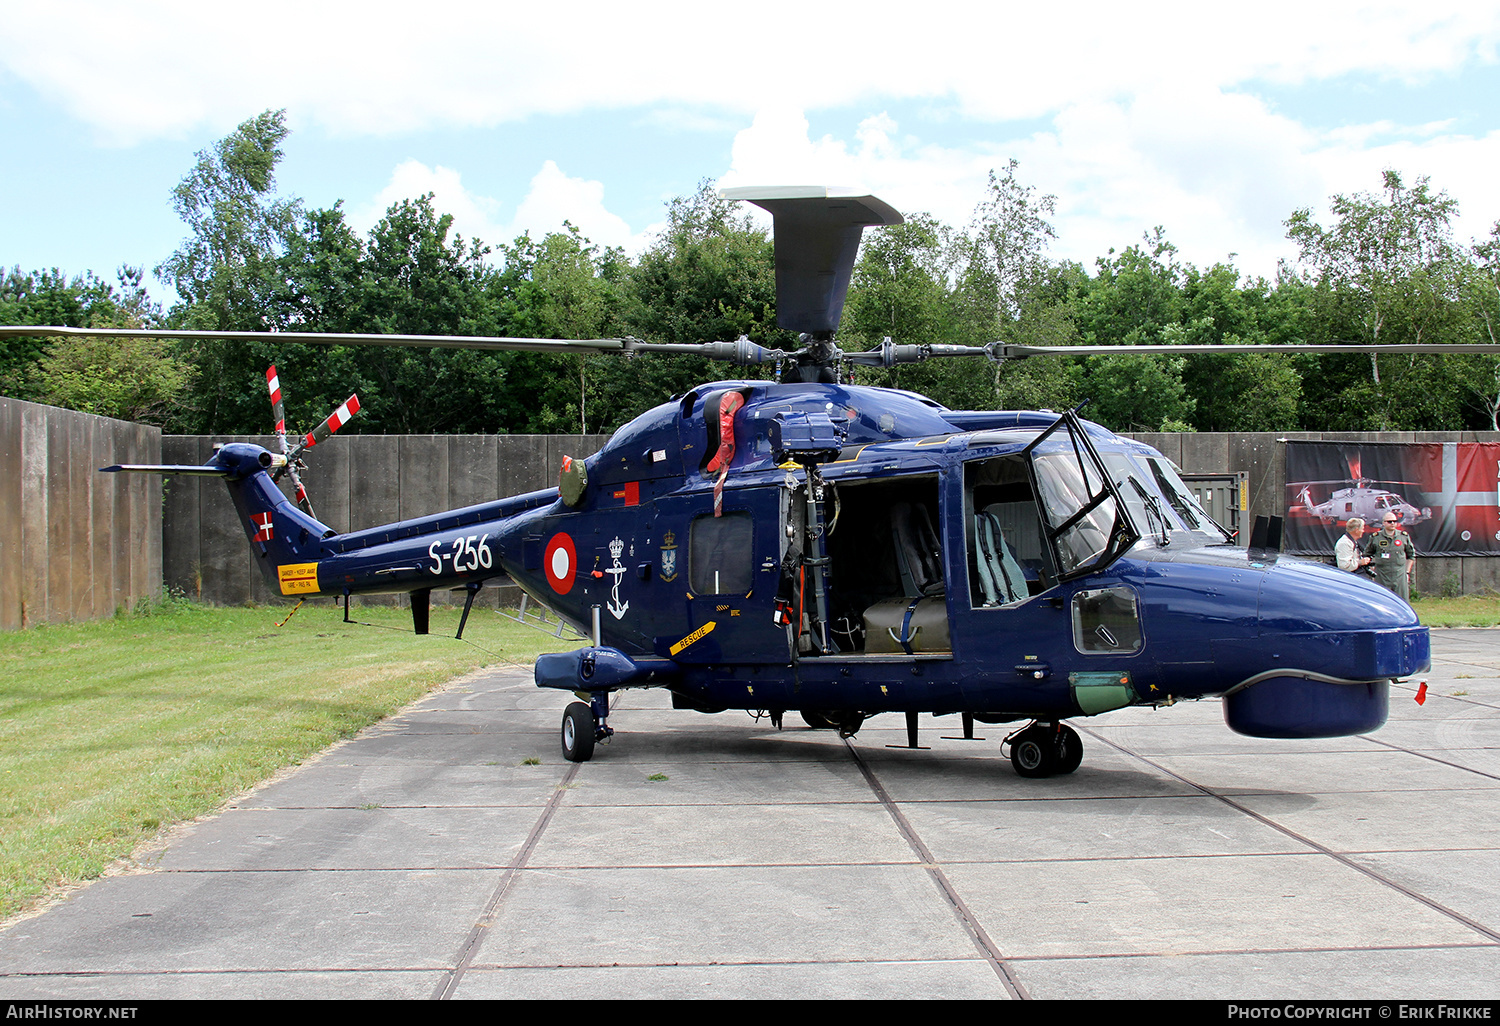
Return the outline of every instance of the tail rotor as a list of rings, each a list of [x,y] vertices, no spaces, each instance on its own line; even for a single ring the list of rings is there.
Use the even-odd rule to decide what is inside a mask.
[[[325,440],[345,425],[360,409],[358,395],[352,395],[310,433],[306,434],[295,448],[290,448],[285,425],[284,406],[276,369],[273,364],[266,373],[269,394],[273,409],[277,439],[282,453],[288,458],[285,467],[277,470],[272,479],[278,481],[283,473],[289,473],[295,489],[297,505],[310,516],[316,516],[297,470],[307,468],[301,457],[302,453]]]

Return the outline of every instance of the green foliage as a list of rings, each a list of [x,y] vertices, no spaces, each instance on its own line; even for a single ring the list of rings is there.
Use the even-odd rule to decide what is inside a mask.
[[[1327,229],[1314,221],[1308,209],[1297,210],[1287,222],[1288,237],[1297,243],[1318,335],[1309,341],[1381,343],[1460,342],[1475,339],[1474,323],[1461,299],[1473,265],[1451,242],[1451,219],[1457,214],[1457,202],[1441,192],[1433,193],[1425,176],[1408,187],[1396,171],[1385,171],[1382,195],[1334,196],[1329,205],[1336,221]],[[1304,417],[1329,428],[1352,430],[1431,429],[1460,426],[1464,421],[1465,364],[1437,359],[1371,354],[1321,359],[1317,379],[1308,379]]]
[[[1019,164],[993,172],[967,229],[951,227],[924,213],[866,234],[847,299],[838,343],[851,351],[879,346],[886,337],[905,345],[1186,345],[1219,347],[1212,353],[1149,359],[1105,352],[1095,357],[1038,357],[1001,363],[957,358],[852,372],[853,381],[919,391],[954,409],[1063,409],[1091,399],[1087,414],[1117,429],[1218,431],[1500,428],[1500,356],[1282,355],[1244,352],[1243,345],[1270,343],[1500,342],[1500,222],[1485,242],[1463,248],[1450,238],[1456,202],[1419,177],[1413,186],[1389,170],[1378,195],[1333,196],[1330,227],[1299,209],[1285,223],[1301,259],[1271,281],[1245,279],[1231,262],[1200,269],[1182,261],[1161,227],[1086,266],[1048,259],[1057,199],[1021,182]],[[167,320],[174,326],[568,339],[630,336],[656,343],[731,341],[743,335],[768,348],[796,349],[800,340],[776,327],[773,246],[767,232],[708,183],[668,204],[666,229],[637,260],[595,245],[570,224],[537,240],[524,235],[493,253],[477,241],[458,238],[430,195],[399,201],[364,238],[348,226],[341,204],[314,211],[274,192],[286,129],[284,112],[267,110],[203,153],[172,195],[190,237],[156,270],[180,295]],[[278,364],[292,427],[309,427],[354,391],[364,408],[350,430],[405,432],[591,432],[612,430],[651,407],[716,378],[770,376],[772,368],[732,368],[692,355],[623,359],[577,353],[286,345],[271,335],[248,344],[115,345],[0,342],[0,389],[12,395],[162,423],[168,431],[263,434],[271,426],[262,377],[268,363]],[[133,269],[123,269],[119,286],[54,270],[24,274],[16,267],[0,281],[0,322],[104,326],[160,323]]]
[[[1088,418],[1117,431],[1145,431],[1170,430],[1162,426],[1169,421],[1186,423],[1191,417],[1195,403],[1186,393],[1181,377],[1184,358],[1125,356],[1102,356],[1088,358],[1088,378],[1086,388],[1092,392],[1092,402],[1083,412]]]
[[[192,316],[182,325],[256,331],[267,327],[264,315],[271,277],[268,270],[296,227],[301,202],[274,197],[274,170],[282,155],[281,145],[288,133],[284,111],[267,111],[246,121],[210,151],[200,151],[195,168],[173,190],[173,207],[193,234],[156,271],[159,277],[173,285]]]
[[[123,265],[117,273],[118,287],[112,286],[90,272],[70,279],[58,269],[23,274],[18,266],[0,278],[0,323],[47,325],[91,328],[156,326],[160,321],[160,309],[152,303],[142,285],[142,271]],[[65,398],[47,385],[40,367],[56,341],[37,338],[0,339],[0,394],[55,405],[69,405]],[[92,347],[76,347],[72,363],[85,375],[92,365],[77,356],[77,348],[90,349],[105,358],[109,357],[97,342]]]
[[[191,367],[174,355],[174,346],[167,341],[134,337],[69,337],[56,340],[39,363],[39,401],[81,412],[137,422],[159,424],[179,405],[193,377]]]

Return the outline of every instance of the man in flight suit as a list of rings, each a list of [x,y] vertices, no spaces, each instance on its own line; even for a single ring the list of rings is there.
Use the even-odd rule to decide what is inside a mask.
[[[1365,548],[1365,554],[1370,557],[1372,568],[1378,581],[1384,586],[1409,602],[1410,583],[1415,564],[1414,552],[1409,535],[1400,529],[1395,513],[1386,511],[1383,518],[1382,530],[1371,538]]]

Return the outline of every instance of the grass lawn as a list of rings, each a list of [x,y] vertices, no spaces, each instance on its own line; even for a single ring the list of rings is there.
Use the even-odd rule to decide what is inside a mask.
[[[0,635],[0,919],[32,905],[53,887],[91,878],[166,825],[205,814],[236,793],[389,715],[434,687],[482,666],[505,662],[528,664],[542,651],[566,650],[579,644],[511,623],[483,608],[472,613],[462,641],[454,640],[459,610],[434,606],[429,637],[412,635],[409,610],[391,607],[356,607],[350,615],[364,624],[343,624],[341,607],[306,605],[281,629],[288,608],[218,609],[177,602],[107,621],[43,626]]]
[[[1500,625],[1500,595],[1470,595],[1453,598],[1421,597],[1412,603],[1421,623],[1430,627],[1490,627]]]

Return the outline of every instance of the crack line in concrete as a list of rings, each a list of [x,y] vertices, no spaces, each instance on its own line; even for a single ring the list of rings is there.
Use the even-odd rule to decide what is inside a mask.
[[[893,820],[902,836],[917,855],[923,867],[953,908],[961,923],[1008,992],[1015,998],[1026,999],[1030,996],[1011,971],[1005,960],[974,914],[969,909],[933,856],[899,808],[876,778],[849,739],[845,739],[846,746],[869,786]]]
[[[581,763],[570,763],[568,771],[555,788],[553,794],[520,850],[505,871],[476,923],[468,935],[453,969],[449,970],[433,996],[434,1000],[446,1000],[451,998],[492,926],[500,906],[512,885],[527,864],[531,854],[551,820],[569,786],[579,772]]]
[[[1084,728],[1084,732],[1124,754],[1140,761],[1198,791],[1281,833],[1355,871],[1448,917],[1496,942],[1500,942],[1500,933],[1370,868],[1263,815],[1232,799],[1169,769],[1148,758],[1130,750],[1092,730]]]

